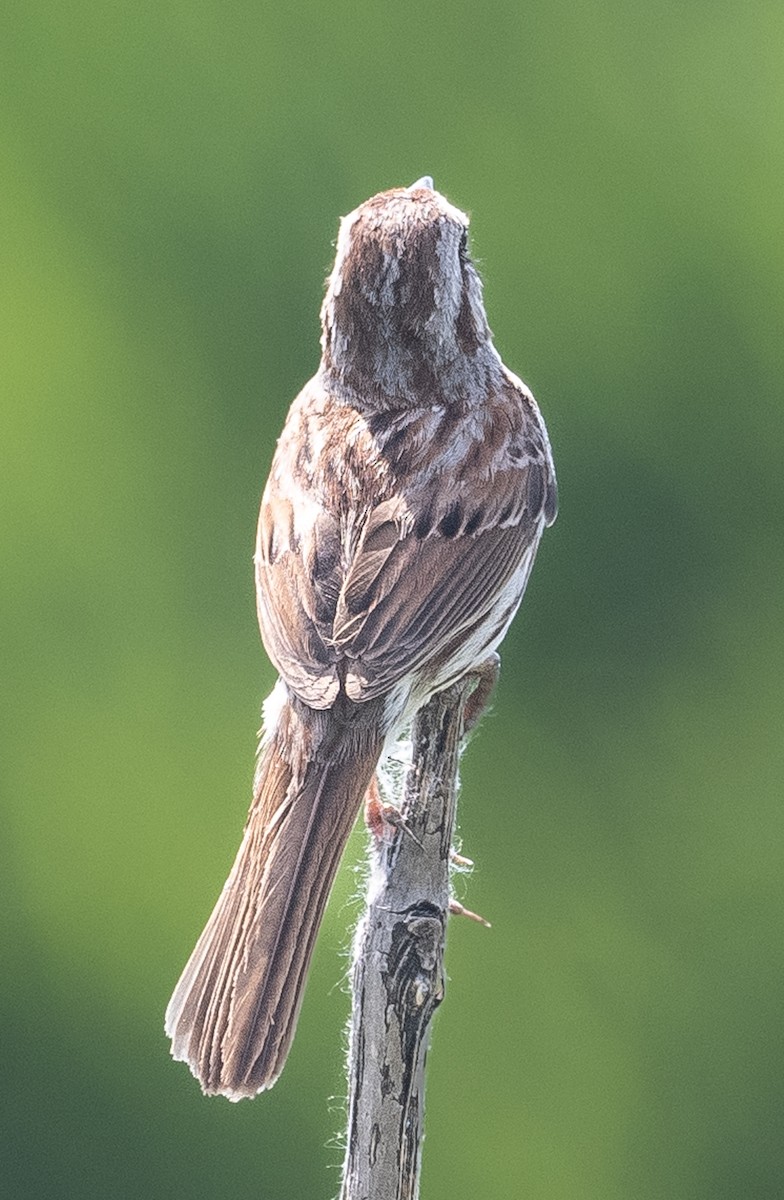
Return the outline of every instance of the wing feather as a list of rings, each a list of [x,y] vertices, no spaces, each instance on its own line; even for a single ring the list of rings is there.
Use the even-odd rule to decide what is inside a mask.
[[[556,491],[551,459],[533,401],[515,387],[519,406],[504,438],[487,435],[488,454],[497,466],[481,469],[482,440],[474,440],[462,460],[457,453],[449,471],[444,463],[433,479],[400,463],[388,488],[379,495],[376,477],[361,478],[364,458],[353,463],[354,476],[345,477],[345,445],[329,471],[322,464],[322,478],[337,480],[344,469],[343,488],[322,489],[316,501],[313,490],[288,460],[284,469],[273,470],[262,504],[256,554],[258,612],[267,652],[292,690],[307,704],[318,709],[333,705],[343,684],[350,700],[364,702],[393,688],[402,678],[458,656],[461,638],[469,639],[472,655],[493,650],[521,600],[541,533],[556,515]],[[309,440],[294,429],[290,443]],[[368,453],[368,472],[378,459]],[[316,463],[310,463],[310,479],[316,478]]]

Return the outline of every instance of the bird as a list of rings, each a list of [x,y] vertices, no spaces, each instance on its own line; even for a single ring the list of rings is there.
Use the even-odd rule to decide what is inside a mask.
[[[293,1039],[314,943],[345,844],[384,754],[430,697],[485,664],[499,646],[522,600],[543,531],[557,516],[557,484],[547,429],[530,389],[502,363],[487,323],[481,281],[468,248],[469,218],[436,190],[430,175],[372,196],[342,220],[321,312],[321,359],[317,372],[294,400],[277,445],[261,503],[254,560],[258,618],[262,641],[279,678],[267,700],[249,814],[233,868],[169,1002],[165,1025],[174,1058],[186,1062],[206,1093],[238,1100],[270,1088],[280,1075]]]

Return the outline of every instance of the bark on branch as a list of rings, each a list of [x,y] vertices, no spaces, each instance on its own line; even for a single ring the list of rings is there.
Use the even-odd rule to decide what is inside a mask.
[[[425,1065],[431,1020],[444,995],[444,951],[449,902],[449,868],[455,815],[458,761],[466,698],[476,680],[464,680],[432,698],[417,716],[412,731],[412,759],[402,782],[402,797],[393,798],[406,824],[388,845],[380,841],[375,847],[366,910],[355,936],[349,1054],[349,1095],[347,1143],[340,1200],[414,1200],[418,1197],[424,1101]]]

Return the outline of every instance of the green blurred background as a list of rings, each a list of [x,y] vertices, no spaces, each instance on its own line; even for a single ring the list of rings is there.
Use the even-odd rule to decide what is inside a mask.
[[[545,539],[524,610],[507,640],[497,705],[464,760],[461,835],[478,868],[458,894],[493,921],[493,932],[453,921],[448,956],[451,981],[430,1058],[423,1200],[670,1200],[784,1195],[782,592],[784,308],[784,11],[780,3],[635,2],[333,3],[6,0],[0,20],[1,370],[3,802],[0,838],[3,1193],[17,1198],[327,1198],[338,1190],[346,963],[364,836],[358,832],[328,913],[291,1062],[275,1091],[245,1105],[203,1099],[183,1065],[171,1063],[162,1030],[163,1007],[232,861],[247,806],[259,705],[274,680],[256,634],[250,560],[258,498],[286,406],[318,362],[318,311],[339,217],[373,192],[432,173],[440,190],[469,211],[498,348],[534,388],[549,422],[561,482],[562,516]]]

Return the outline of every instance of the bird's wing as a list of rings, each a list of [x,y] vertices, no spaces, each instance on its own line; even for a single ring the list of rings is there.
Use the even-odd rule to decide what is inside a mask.
[[[262,503],[256,554],[257,592],[260,626],[267,651],[291,689],[314,709],[331,707],[343,685],[350,701],[365,701],[385,693],[409,673],[423,670],[444,685],[497,646],[520,602],[543,528],[555,518],[556,494],[552,463],[533,411],[518,406],[519,432],[494,468],[483,472],[470,463],[432,478],[398,469],[387,495],[373,503],[373,488],[358,488],[358,501],[344,504],[316,501],[294,469],[273,471]]]
[[[427,676],[443,685],[473,666],[498,644],[519,605],[545,523],[546,463],[528,463],[525,467],[496,474],[491,495],[478,496],[475,503],[446,496],[423,520],[423,512],[411,515],[405,526],[394,520],[369,522],[340,593],[333,629],[333,645],[348,659],[345,688],[352,701],[368,700],[391,689],[402,677],[427,667]]]

